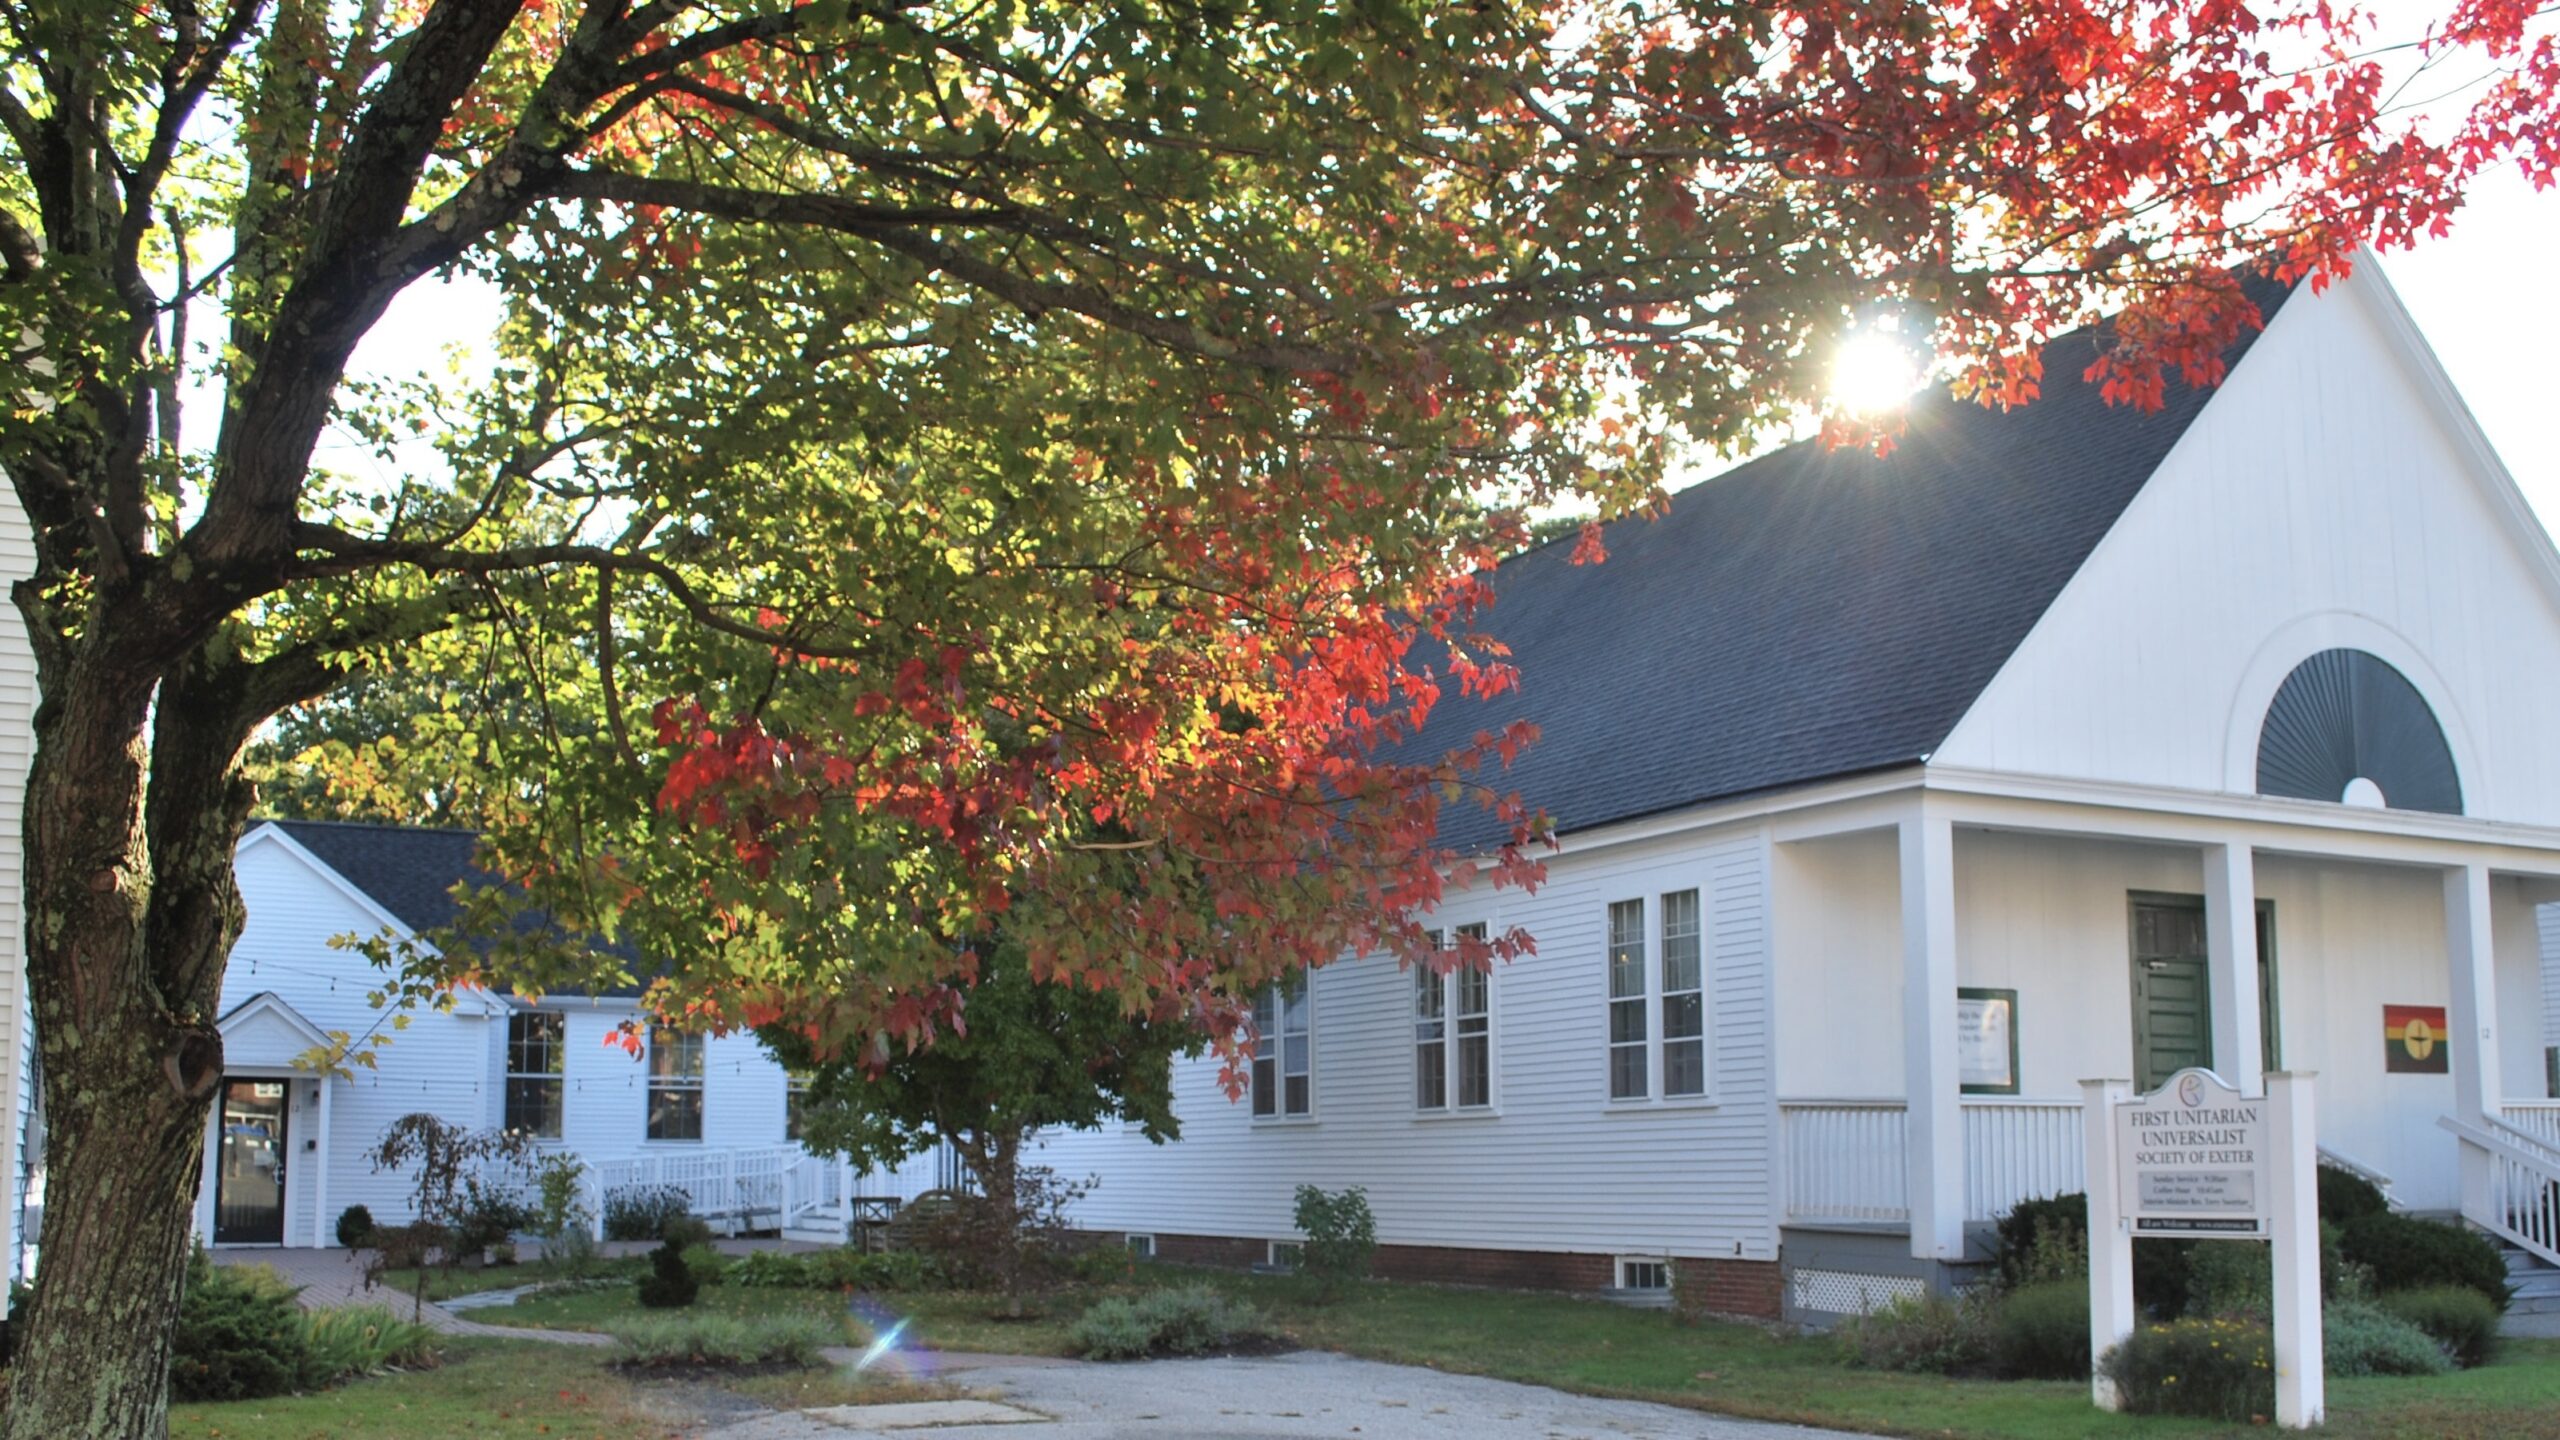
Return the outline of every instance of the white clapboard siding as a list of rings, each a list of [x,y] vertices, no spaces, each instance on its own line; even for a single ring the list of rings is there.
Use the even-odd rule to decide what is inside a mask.
[[[2549,719],[2560,707],[2559,642],[2550,542],[2519,500],[2369,260],[2324,295],[2295,294],[1936,753],[1932,766],[2252,793],[2258,721],[2284,675],[2311,652],[2341,646],[2370,650],[2402,671],[2434,707],[2455,756],[2470,814],[2560,825],[2560,747],[2549,743]]]
[[[1538,954],[1499,965],[1493,977],[1496,1113],[1443,1118],[1414,1110],[1411,976],[1380,958],[1347,961],[1320,969],[1313,980],[1314,1121],[1256,1122],[1216,1086],[1217,1061],[1205,1058],[1180,1066],[1176,1088],[1183,1139],[1158,1149],[1124,1126],[1049,1136],[1041,1157],[1067,1177],[1101,1180],[1078,1214],[1085,1225],[1131,1231],[1289,1237],[1295,1185],[1365,1186],[1382,1243],[1519,1250],[1775,1257],[1770,1192],[1770,999],[1764,841],[1755,828],[1557,860],[1537,894],[1482,890],[1454,895],[1433,923],[1521,925],[1536,938]],[[1606,1098],[1605,914],[1609,902],[1693,886],[1702,890],[1707,934],[1712,1096],[1703,1104],[1612,1106]]]
[[[23,888],[23,801],[33,744],[33,715],[37,694],[34,660],[22,620],[13,605],[0,605],[0,687],[0,1112],[10,1116],[7,1138],[0,1142],[0,1170],[14,1182],[6,1220],[6,1253],[0,1256],[0,1282],[19,1273],[25,1204],[31,1178],[41,1167],[41,1156],[25,1150],[30,1114],[36,1102],[31,1019],[25,983]],[[32,535],[25,517],[12,498],[0,499],[0,598],[16,580],[30,576],[35,568]]]

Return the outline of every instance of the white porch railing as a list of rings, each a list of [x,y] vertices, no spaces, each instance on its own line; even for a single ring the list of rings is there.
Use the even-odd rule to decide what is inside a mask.
[[[2556,1151],[2560,1151],[2560,1100],[2535,1100],[2531,1101],[2508,1101],[2501,1104],[2499,1118],[2509,1127]]]
[[[1996,1219],[2024,1201],[2084,1190],[2085,1144],[2081,1105],[2077,1101],[1968,1100],[1962,1106],[1966,1164],[1966,1218],[1971,1221]]]
[[[2502,1134],[2443,1117],[2437,1123],[2460,1139],[2466,1156],[2464,1217],[2551,1264],[2560,1266],[2560,1159]],[[2473,1192],[2471,1165],[2485,1165],[2485,1185],[2479,1193]]]
[[[1890,1222],[1907,1220],[1904,1105],[1898,1101],[1782,1101],[1779,1106],[1787,1217],[1791,1219],[1818,1221]]]
[[[1780,1105],[1788,1219],[1846,1222],[1900,1222],[1907,1219],[1904,1105],[1897,1101],[1782,1101]],[[2082,1189],[2083,1162],[2078,1102],[1976,1098],[1961,1105],[1966,1171],[1966,1213],[1969,1220],[1992,1220],[2021,1201]]]

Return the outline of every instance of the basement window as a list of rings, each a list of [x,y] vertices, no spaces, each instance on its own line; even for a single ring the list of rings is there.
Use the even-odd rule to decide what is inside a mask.
[[[1634,1291],[1668,1291],[1671,1287],[1671,1269],[1669,1260],[1659,1258],[1621,1257],[1617,1260],[1618,1289]]]
[[[1294,1272],[1299,1268],[1302,1255],[1302,1242],[1296,1241],[1272,1240],[1267,1243],[1267,1264],[1270,1268]]]
[[[1128,1251],[1134,1258],[1142,1260],[1153,1260],[1156,1256],[1156,1244],[1154,1235],[1132,1233],[1124,1235],[1124,1242]]]

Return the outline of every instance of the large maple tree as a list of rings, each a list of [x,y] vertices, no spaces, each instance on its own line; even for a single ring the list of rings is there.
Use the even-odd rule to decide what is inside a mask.
[[[1998,403],[2033,397],[2035,340],[2114,306],[2113,393],[2142,404],[2167,372],[2204,376],[2249,314],[2230,265],[2314,275],[2443,225],[2483,166],[2554,172],[2556,58],[2528,3],[2462,3],[2410,52],[2487,76],[2434,132],[2403,116],[2352,15],[2315,0],[1982,0],[1921,4],[973,3],[968,0],[7,0],[0,4],[0,387],[11,397],[0,460],[34,528],[34,575],[15,589],[43,686],[27,807],[27,976],[52,1127],[44,1286],[9,1387],[8,1435],[158,1435],[170,1321],[221,1047],[212,1012],[241,915],[230,854],[253,802],[242,750],[267,719],[384,665],[507,674],[517,723],[473,752],[495,780],[491,861],[565,921],[677,959],[661,1000],[709,1024],[793,1024],[817,1046],[877,1058],[958,1018],[967,941],[1000,923],[1038,972],[1225,1031],[1253,986],[1351,947],[1479,964],[1525,937],[1432,957],[1413,918],[1455,877],[1533,880],[1539,823],[1500,792],[1504,734],[1446,758],[1394,749],[1441,692],[1507,684],[1473,581],[1534,504],[1573,491],[1615,510],[1649,495],[1675,442],[1730,443],[1818,397],[1833,342],[1890,310]],[[460,381],[359,382],[349,361],[404,290],[462,273],[505,296],[497,363]],[[521,944],[424,981],[574,985],[590,960]],[[1437,805],[1497,806],[1513,843],[1465,861],[1433,849]]]

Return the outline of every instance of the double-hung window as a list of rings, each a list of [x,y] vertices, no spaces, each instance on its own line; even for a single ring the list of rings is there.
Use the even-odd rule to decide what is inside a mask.
[[[704,1061],[702,1036],[654,1026],[649,1039],[646,1135],[652,1141],[700,1141],[703,1135]]]
[[[1444,973],[1418,965],[1414,970],[1415,1100],[1418,1111],[1487,1110],[1493,1102],[1489,972],[1464,965]],[[1458,937],[1483,940],[1487,926],[1477,923],[1458,927]],[[1432,936],[1436,949],[1440,937]]]
[[[1251,1073],[1252,1112],[1255,1118],[1278,1119],[1306,1118],[1312,1115],[1310,1010],[1309,1001],[1310,980],[1305,977],[1266,988],[1257,999],[1254,1011],[1257,1036]]]
[[[564,1073],[563,1016],[557,1013],[526,1011],[511,1014],[508,1019],[507,1068],[504,1096],[504,1129],[541,1139],[562,1138]]]
[[[1607,1060],[1609,1095],[1613,1101],[1698,1098],[1707,1094],[1706,1021],[1700,891],[1692,888],[1610,903],[1607,914]]]

